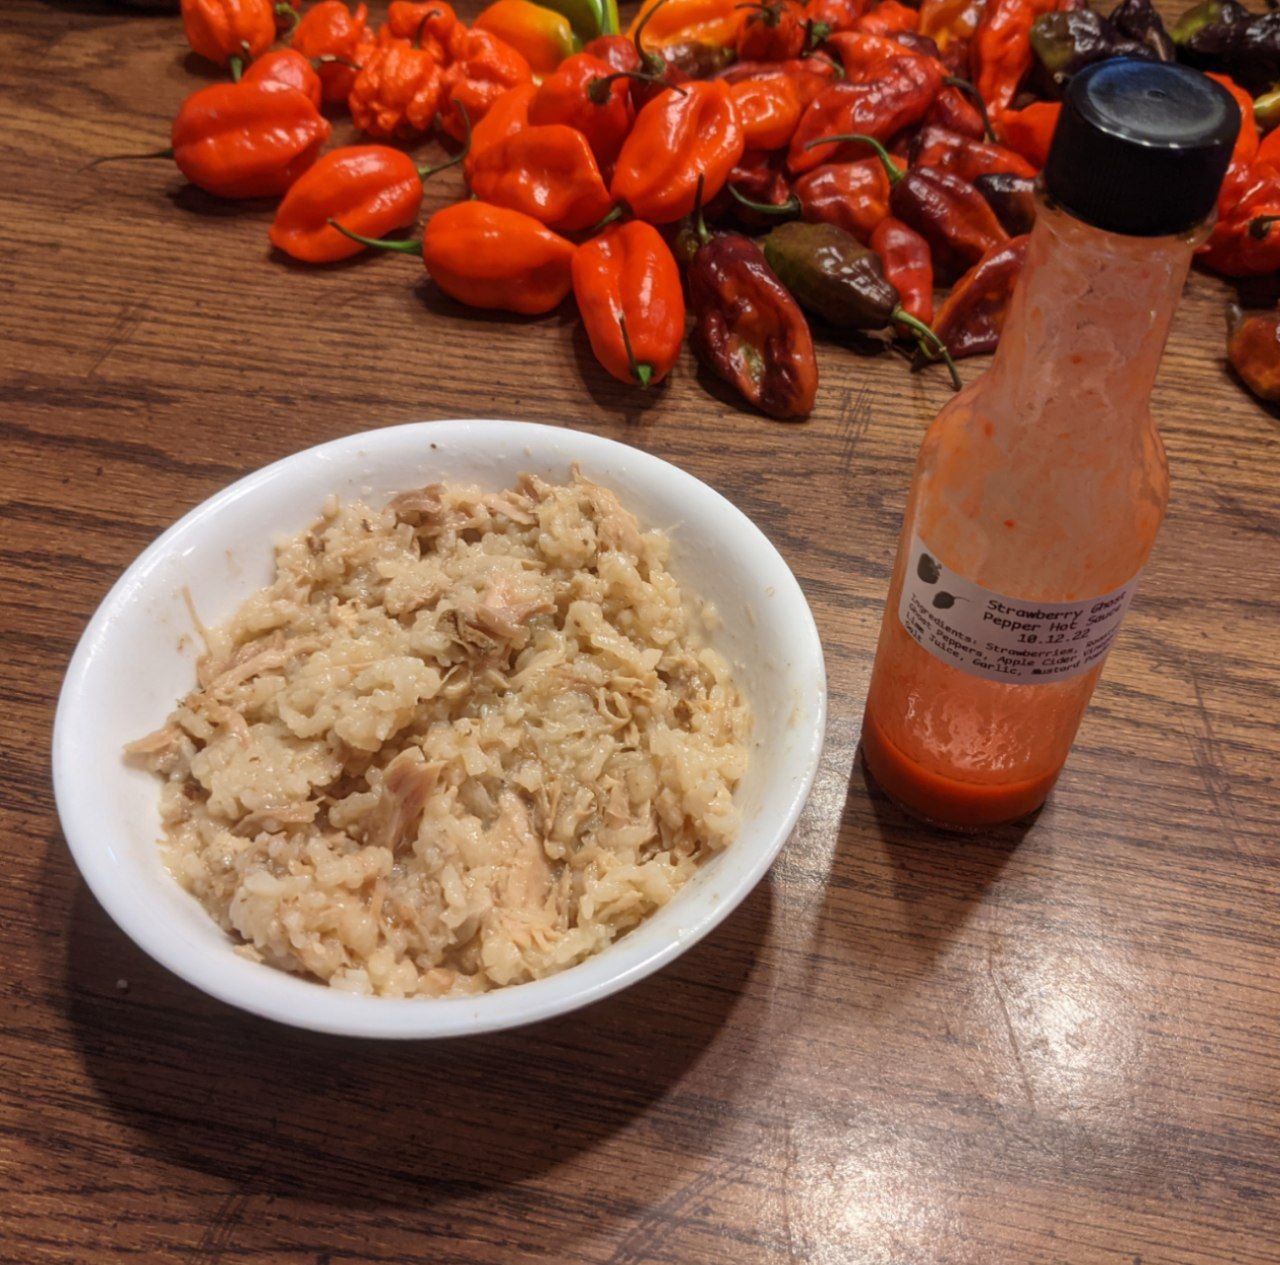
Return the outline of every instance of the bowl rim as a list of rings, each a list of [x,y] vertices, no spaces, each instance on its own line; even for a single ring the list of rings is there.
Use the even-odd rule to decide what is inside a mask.
[[[354,433],[291,453],[236,480],[189,510],[148,545],[117,579],[90,618],[69,661],[57,702],[52,739],[53,788],[63,834],[80,874],[107,915],[147,955],[192,986],[236,1008],[287,1025],[334,1035],[407,1040],[473,1035],[526,1025],[590,1005],[661,969],[716,928],[758,884],[792,834],[813,785],[825,741],[827,686],[823,649],[811,608],[791,569],[759,527],[721,493],[678,466],[644,450],[588,431],[530,422],[471,418],[414,422]],[[801,765],[771,838],[747,868],[726,871],[713,898],[703,898],[671,939],[649,950],[628,951],[629,937],[623,937],[589,959],[550,977],[470,997],[397,999],[344,993],[263,964],[216,954],[173,933],[164,920],[145,918],[124,892],[89,796],[78,794],[80,777],[73,734],[103,646],[117,617],[182,541],[205,530],[232,504],[254,495],[303,463],[368,459],[373,448],[397,446],[419,435],[423,444],[472,443],[479,434],[488,445],[537,441],[571,446],[565,461],[620,459],[693,496],[708,499],[746,539],[766,570],[775,593],[795,614],[794,661],[813,677],[817,694],[812,723],[794,758]],[[233,967],[236,963],[268,973],[255,977]]]

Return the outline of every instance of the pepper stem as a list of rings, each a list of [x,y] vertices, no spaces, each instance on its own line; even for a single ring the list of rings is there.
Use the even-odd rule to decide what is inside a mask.
[[[362,69],[361,64],[345,57],[334,54],[320,54],[310,59],[312,65],[318,69],[321,65],[338,64],[358,71]]]
[[[818,58],[828,63],[832,68],[835,73],[835,77],[836,81],[842,81],[847,78],[847,74],[842,63],[830,55],[826,50],[820,49],[814,49],[809,55]]]
[[[642,39],[648,23],[654,14],[668,1],[659,0],[644,15],[639,22],[633,36],[633,43],[642,66],[646,67],[650,75],[660,76],[665,74],[667,66],[665,58],[659,53],[650,53],[644,49]]]
[[[984,130],[984,139],[989,142],[995,142],[996,138],[986,104],[980,93],[974,84],[961,76],[948,75],[944,77],[943,83],[960,91],[967,97],[979,112]]]
[[[653,367],[646,363],[642,363],[637,360],[633,349],[624,315],[620,313],[618,319],[624,346],[627,355],[631,373],[643,390],[647,389],[651,382],[653,375]]]
[[[160,158],[173,159],[174,151],[171,147],[158,150],[136,153],[118,154],[99,157],[83,165],[79,170],[84,171],[110,162],[155,159]]]
[[[1249,236],[1255,240],[1264,241],[1268,235],[1271,225],[1280,221],[1280,215],[1264,215],[1255,217],[1249,221],[1248,230]]]
[[[380,249],[402,253],[418,253],[422,247],[422,242],[413,240],[396,240],[374,239],[357,234],[347,229],[332,217],[327,220],[328,225],[332,227],[347,237],[365,246]]]
[[[793,194],[781,204],[768,204],[749,199],[732,185],[726,185],[728,191],[735,200],[745,207],[759,214],[781,218],[788,218],[798,216],[802,209],[799,199]]]
[[[824,21],[816,21],[810,17],[805,24],[805,38],[804,49],[809,52],[814,51],[829,38],[832,33],[831,25]]]
[[[431,18],[443,16],[442,10],[432,9],[423,14],[413,42],[419,49],[422,45],[422,41],[426,33],[427,24]]]
[[[847,143],[864,143],[872,148],[883,164],[890,183],[897,184],[905,174],[902,168],[898,167],[885,147],[880,141],[866,134],[855,133],[831,134],[830,135],[814,139],[805,145],[807,151],[824,144]]]
[[[638,71],[618,71],[606,76],[595,77],[588,81],[587,90],[588,97],[595,105],[604,105],[609,101],[611,84],[622,79],[626,79],[648,84],[662,84],[665,73],[665,62],[664,70],[660,72]],[[676,85],[665,85],[681,96],[687,95],[687,90]]]
[[[459,152],[443,162],[432,166],[419,167],[418,172],[420,179],[425,180],[464,161],[470,152],[472,136],[472,129],[468,111],[464,103],[459,101],[458,106],[464,130],[463,144]]]
[[[775,27],[781,22],[782,4],[768,0],[747,0],[747,2],[739,3],[734,6],[735,10],[755,10],[761,13],[761,21],[769,28]]]
[[[300,20],[300,12],[290,4],[277,2],[274,6],[274,12],[278,17],[286,19],[288,23],[279,33],[279,37],[283,39],[292,35]]]
[[[621,219],[625,213],[623,205],[619,204],[614,206],[610,211],[586,231],[588,235],[593,235],[609,225]]]
[[[244,59],[238,55],[232,55],[228,61],[228,65],[233,83],[237,83],[241,80],[244,69]]]
[[[706,225],[703,210],[703,202],[705,183],[705,175],[700,173],[697,180],[695,195],[695,201],[691,217],[691,223],[695,233],[701,244],[706,245],[710,240],[711,235]]]
[[[899,305],[893,312],[891,320],[907,326],[916,334],[919,351],[931,360],[942,359],[948,369],[954,389],[958,391],[962,385],[957,368],[949,350],[931,327],[906,311]]]

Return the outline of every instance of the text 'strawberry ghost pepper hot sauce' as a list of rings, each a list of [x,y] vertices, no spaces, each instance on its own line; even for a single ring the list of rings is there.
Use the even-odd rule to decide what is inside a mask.
[[[993,366],[938,414],[920,450],[869,691],[862,737],[863,758],[878,784],[907,810],[936,824],[969,830],[1014,820],[1041,806],[1067,757],[1074,735],[1160,527],[1167,499],[1168,463],[1147,405],[1176,302],[1215,199],[1241,119],[1229,94],[1196,72],[1166,64],[1114,58],[1081,71],[1070,84],[1045,175],[1040,211]]]

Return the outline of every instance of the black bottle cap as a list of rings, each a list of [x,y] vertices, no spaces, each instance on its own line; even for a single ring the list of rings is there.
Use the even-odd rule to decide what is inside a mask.
[[[1175,64],[1115,57],[1086,67],[1070,80],[1045,170],[1045,188],[1050,198],[1075,217],[1107,231],[1138,236],[1161,236],[1184,232],[1206,218],[1214,206],[1241,123],[1240,109],[1227,90],[1198,72]]]

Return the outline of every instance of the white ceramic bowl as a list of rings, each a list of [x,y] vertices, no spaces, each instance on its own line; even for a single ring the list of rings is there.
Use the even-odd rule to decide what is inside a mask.
[[[327,1032],[385,1038],[429,1038],[491,1031],[547,1018],[598,1000],[662,967],[718,925],[760,880],[794,827],[813,780],[824,735],[826,688],[822,650],[812,615],[794,576],[765,536],[735,506],[689,474],[644,452],[587,433],[524,423],[470,420],[423,423],[362,433],[298,453],[244,478],[186,515],[147,548],[115,585],[92,618],[70,663],[57,710],[53,744],[54,784],[65,835],[86,882],[111,917],[148,954],[190,983],[225,1002],[285,1023]],[[158,783],[122,760],[122,744],[159,726],[178,698],[192,687],[196,640],[182,594],[187,587],[202,620],[218,624],[272,575],[272,542],[313,522],[326,496],[385,498],[395,492],[438,480],[466,480],[499,490],[525,469],[562,481],[575,461],[590,478],[613,489],[646,527],[665,528],[673,538],[671,569],[682,583],[714,602],[723,620],[715,641],[735,665],[756,717],[751,764],[738,792],[744,824],[737,842],[711,861],[660,911],[599,955],[553,977],[468,998],[400,1000],[345,994],[236,955],[232,943],[164,868],[159,851]]]

